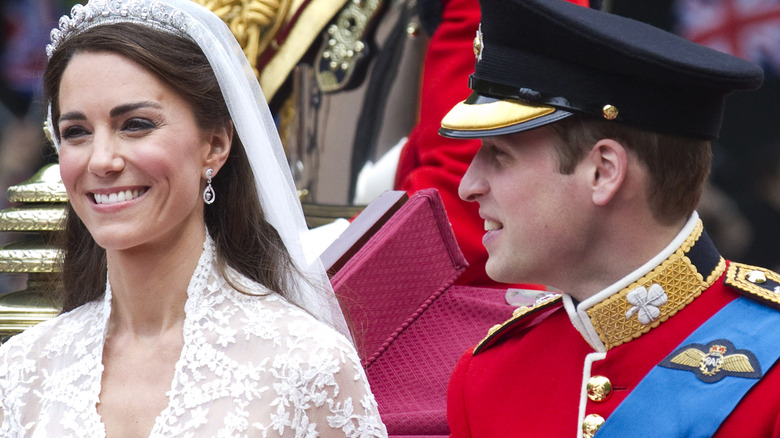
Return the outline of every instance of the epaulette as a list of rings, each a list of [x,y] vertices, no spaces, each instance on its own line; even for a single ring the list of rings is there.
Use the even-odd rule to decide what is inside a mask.
[[[780,308],[780,275],[768,269],[732,262],[727,270],[724,282],[735,289],[742,294],[750,298],[758,300],[776,308]]]
[[[551,294],[550,296],[540,300],[530,306],[523,306],[519,307],[513,312],[513,316],[502,324],[498,324],[489,329],[487,336],[477,344],[472,353],[474,356],[495,344],[502,336],[511,332],[516,328],[522,326],[522,323],[526,323],[536,320],[530,316],[538,315],[546,310],[558,307],[561,303],[561,294]]]

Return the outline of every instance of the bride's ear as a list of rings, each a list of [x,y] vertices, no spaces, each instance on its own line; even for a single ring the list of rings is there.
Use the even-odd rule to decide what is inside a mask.
[[[232,122],[228,122],[209,131],[207,135],[208,149],[205,159],[204,166],[212,168],[218,172],[227,159],[230,153],[234,131]]]

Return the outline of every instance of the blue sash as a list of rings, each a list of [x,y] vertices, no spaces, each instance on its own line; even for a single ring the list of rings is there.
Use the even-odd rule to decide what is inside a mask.
[[[717,344],[715,340],[727,340],[743,353],[752,353],[751,361],[757,361],[759,366],[755,378],[716,373],[708,383],[698,367],[685,370],[685,366],[674,369],[663,366],[654,367],[608,418],[596,434],[596,438],[623,437],[711,437],[744,396],[760,379],[780,357],[780,311],[746,298],[738,298],[720,310],[688,337],[662,364],[669,364],[670,360],[697,343],[699,347]]]

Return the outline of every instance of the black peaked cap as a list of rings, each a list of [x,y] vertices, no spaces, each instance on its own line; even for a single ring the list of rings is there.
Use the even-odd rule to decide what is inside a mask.
[[[481,0],[481,26],[475,41],[476,69],[469,82],[473,95],[451,110],[442,122],[441,135],[459,138],[476,138],[522,131],[556,121],[575,113],[586,113],[636,127],[669,134],[708,139],[717,138],[720,129],[725,95],[735,90],[747,90],[759,88],[764,78],[760,67],[739,58],[710,49],[639,21],[575,5],[562,0]]]

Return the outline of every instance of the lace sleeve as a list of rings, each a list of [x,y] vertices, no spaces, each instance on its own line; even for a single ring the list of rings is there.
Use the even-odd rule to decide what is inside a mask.
[[[347,339],[334,331],[305,323],[301,325],[291,324],[285,351],[277,351],[272,368],[277,377],[274,386],[277,398],[271,404],[276,407],[276,413],[272,417],[273,429],[284,436],[287,425],[299,436],[342,436],[352,438],[386,437],[387,433],[379,415],[377,405],[356,352]]]
[[[387,433],[379,415],[377,405],[373,395],[370,391],[367,378],[357,356],[352,349],[345,349],[337,352],[339,369],[333,376],[334,384],[328,392],[327,410],[321,409],[312,415],[317,423],[325,425],[332,429],[341,430],[346,437],[386,437]]]

